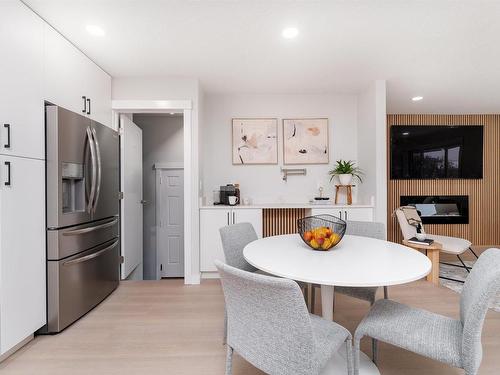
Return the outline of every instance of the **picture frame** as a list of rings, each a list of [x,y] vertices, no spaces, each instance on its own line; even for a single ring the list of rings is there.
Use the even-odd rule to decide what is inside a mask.
[[[232,118],[232,165],[267,165],[278,164],[278,118]]]
[[[329,148],[329,123],[328,118],[294,118],[290,119],[283,119],[283,164],[288,165],[319,164],[328,164],[330,151]]]

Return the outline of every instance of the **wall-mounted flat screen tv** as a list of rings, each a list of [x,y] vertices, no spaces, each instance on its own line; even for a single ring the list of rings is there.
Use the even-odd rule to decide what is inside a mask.
[[[483,175],[483,126],[391,126],[390,134],[391,179],[481,179]]]

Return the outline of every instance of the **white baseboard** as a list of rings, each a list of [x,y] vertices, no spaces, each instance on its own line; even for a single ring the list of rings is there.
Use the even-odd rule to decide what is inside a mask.
[[[202,272],[201,277],[203,279],[219,279],[220,277],[218,273],[219,272]]]
[[[200,273],[196,273],[198,274],[192,274],[184,278],[184,283],[187,285],[199,285],[201,281],[201,278]]]

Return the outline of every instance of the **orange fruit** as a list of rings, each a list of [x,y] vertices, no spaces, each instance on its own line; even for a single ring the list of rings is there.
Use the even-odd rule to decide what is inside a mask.
[[[311,241],[311,240],[313,237],[313,233],[310,231],[308,231],[304,233],[304,240],[307,241]]]

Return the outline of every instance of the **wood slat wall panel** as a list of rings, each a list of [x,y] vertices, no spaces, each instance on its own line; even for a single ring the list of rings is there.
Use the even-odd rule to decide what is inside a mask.
[[[297,220],[306,216],[306,208],[299,208],[267,209],[263,209],[263,237],[267,237],[277,235],[297,233]]]
[[[450,180],[391,180],[388,174],[388,238],[393,241],[398,242],[402,240],[400,231],[396,220],[392,215],[394,211],[399,205],[400,195],[469,195],[469,224],[458,224],[426,225],[426,230],[432,233],[460,237],[468,239],[476,246],[498,246],[500,242],[500,115],[391,115],[387,115],[388,145],[388,165],[390,161],[390,143],[389,130],[390,126],[406,125],[484,125],[483,180],[454,179]]]

